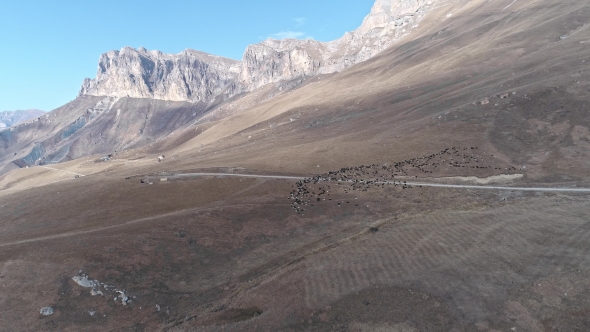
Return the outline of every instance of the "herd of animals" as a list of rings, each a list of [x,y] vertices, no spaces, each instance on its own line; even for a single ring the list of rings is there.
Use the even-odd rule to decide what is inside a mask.
[[[299,214],[304,214],[305,207],[324,202],[332,202],[338,206],[345,204],[351,204],[349,200],[340,200],[341,194],[351,194],[355,192],[365,192],[374,188],[384,188],[391,185],[404,189],[413,188],[408,183],[408,178],[417,178],[421,176],[429,176],[435,172],[440,173],[447,173],[451,170],[458,171],[459,175],[465,175],[463,169],[467,168],[473,171],[482,171],[487,176],[511,173],[523,170],[513,166],[505,167],[489,165],[493,162],[498,163],[498,159],[490,154],[486,162],[486,156],[479,154],[477,147],[451,147],[430,155],[405,160],[391,164],[374,164],[349,167],[304,179],[296,183],[288,198],[293,201],[291,206]]]

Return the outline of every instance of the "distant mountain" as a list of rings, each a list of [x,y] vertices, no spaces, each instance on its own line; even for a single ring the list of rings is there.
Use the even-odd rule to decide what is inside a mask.
[[[4,128],[12,126],[43,115],[45,112],[41,110],[35,109],[30,109],[26,110],[6,111],[0,111],[0,128]]]

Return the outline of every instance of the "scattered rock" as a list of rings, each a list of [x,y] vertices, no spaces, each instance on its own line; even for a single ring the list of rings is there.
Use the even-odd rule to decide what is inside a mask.
[[[90,293],[93,297],[98,295],[102,296],[106,295],[98,288],[101,286],[104,288],[105,292],[114,292],[120,294],[114,297],[114,301],[117,302],[120,298],[122,304],[126,305],[132,301],[130,296],[126,294],[125,290],[118,290],[116,287],[102,283],[97,280],[93,280],[89,279],[87,275],[82,274],[81,269],[78,275],[71,278],[79,285],[86,288],[92,288]]]
[[[121,300],[122,305],[124,305],[124,306],[133,301],[126,295],[124,291],[120,291],[118,290],[115,292],[119,293],[118,299],[119,297]],[[115,298],[115,302],[116,300],[118,298]]]
[[[103,291],[97,290],[92,289],[91,291],[91,295],[93,296],[97,296],[98,295],[102,296],[105,295],[101,292]]]
[[[480,105],[484,105],[489,104],[489,98],[485,98],[481,100],[476,104]]]
[[[40,314],[44,316],[49,316],[53,314],[54,313],[54,309],[51,307],[44,307],[40,309]]]
[[[100,160],[97,161],[101,162],[110,161],[112,157],[112,154],[110,154],[105,156],[104,156],[98,159]]]
[[[94,288],[99,286],[99,285],[98,281],[94,280],[90,280],[89,281],[88,276],[75,276],[71,278],[78,284],[83,287],[88,288]]]

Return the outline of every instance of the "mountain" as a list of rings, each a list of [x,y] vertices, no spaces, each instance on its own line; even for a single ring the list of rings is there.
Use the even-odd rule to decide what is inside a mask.
[[[247,48],[241,61],[216,56],[193,50],[186,50],[178,54],[165,54],[161,52],[125,47],[119,51],[110,51],[100,56],[96,78],[84,80],[78,98],[31,123],[0,132],[0,174],[13,169],[32,165],[56,163],[94,154],[106,154],[152,144],[181,129],[199,122],[217,120],[247,107],[288,92],[309,83],[310,79],[336,73],[368,59],[410,33],[435,5],[446,1],[405,0],[401,1],[378,0],[359,28],[332,42],[324,43],[311,40],[268,40]]]
[[[97,75],[94,80],[86,79],[82,86],[80,95],[107,96],[116,97],[145,98],[163,100],[198,102],[202,101],[209,102],[222,93],[235,82],[240,70],[240,62],[192,50],[187,50],[177,55],[165,54],[158,51],[148,51],[143,48],[136,50],[125,46],[121,51],[111,51],[100,56]]]
[[[202,101],[209,103],[218,97],[229,98],[240,92],[252,91],[267,84],[301,77],[338,72],[355,64],[367,60],[407,34],[432,8],[435,1],[415,0],[394,1],[390,0],[378,0],[359,28],[337,40],[325,43],[312,40],[303,40],[291,39],[279,40],[269,39],[261,43],[248,46],[241,62],[192,50],[186,50],[178,54],[165,54],[158,51],[148,51],[143,48],[136,50],[127,46],[120,51],[111,51],[102,55],[99,60],[98,71],[95,79],[86,79],[80,91],[80,95],[143,98],[178,101]]]
[[[240,82],[248,91],[271,83],[294,78],[339,72],[357,63],[365,61],[388,47],[411,31],[433,7],[436,1],[414,0],[395,1],[389,0],[378,0],[359,28],[334,41],[324,43],[311,40],[298,40],[294,39],[278,40],[270,39],[258,44],[248,46],[242,60],[242,70],[240,74]],[[439,4],[446,1],[438,1]]]
[[[40,110],[34,109],[30,109],[28,110],[6,111],[0,112],[0,129],[10,127],[45,114],[45,112]]]

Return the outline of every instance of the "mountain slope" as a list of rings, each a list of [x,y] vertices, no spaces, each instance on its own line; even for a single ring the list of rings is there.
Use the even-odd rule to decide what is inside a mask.
[[[110,51],[100,56],[96,78],[84,81],[77,99],[35,123],[19,126],[0,133],[0,173],[19,167],[60,162],[95,154],[110,154],[123,149],[147,145],[164,138],[173,132],[199,121],[205,114],[215,111],[212,117],[216,119],[305,85],[307,79],[337,72],[369,58],[409,33],[432,8],[434,4],[442,5],[448,0],[406,0],[402,1],[378,0],[360,28],[333,42],[323,43],[310,40],[269,40],[247,48],[242,62],[191,50],[175,55],[126,47],[119,51]],[[119,118],[133,125],[120,125]],[[254,95],[249,99],[239,102],[246,95]]]
[[[221,121],[180,146],[171,144],[163,145],[162,150],[171,149],[172,153],[188,153],[187,159],[211,160],[210,165],[227,164],[268,168],[270,163],[274,170],[287,169],[310,172],[318,165],[362,164],[367,161],[386,162],[392,153],[406,155],[419,149],[424,152],[454,145],[472,144],[486,146],[514,165],[525,166],[532,178],[557,175],[584,177],[590,170],[586,157],[590,155],[587,142],[590,125],[587,115],[588,82],[586,78],[590,61],[587,57],[588,7],[575,2],[547,2],[521,1],[513,4],[501,2],[462,1],[433,11],[430,19],[425,19],[415,34],[370,60],[325,80],[317,81]],[[291,157],[295,150],[298,157],[296,162]],[[555,15],[554,8],[559,8],[559,16]]]

